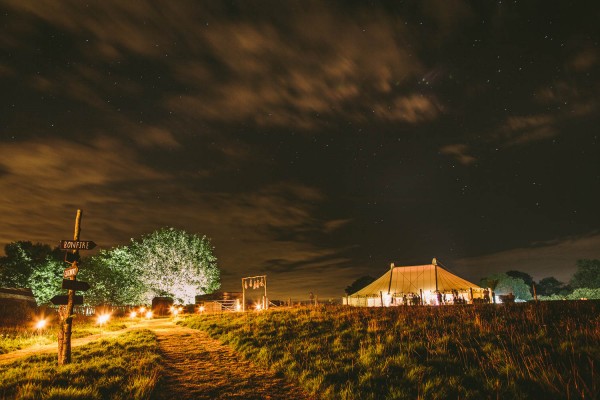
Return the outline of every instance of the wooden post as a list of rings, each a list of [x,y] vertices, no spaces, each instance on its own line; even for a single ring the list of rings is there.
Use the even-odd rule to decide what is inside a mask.
[[[393,270],[396,264],[392,263],[390,265],[390,278],[388,288],[388,295],[390,294],[392,281],[393,274]]]
[[[71,360],[71,346],[72,324],[75,290],[68,290],[68,301],[66,307],[61,306],[59,313],[61,321],[61,331],[59,332],[58,349],[58,365],[70,364]],[[74,240],[76,241],[80,239],[82,210],[77,210],[74,233]],[[74,258],[71,267],[77,270],[78,268],[78,250],[73,250]],[[69,279],[74,280],[76,275],[76,273],[68,278]]]
[[[244,286],[245,278],[242,278],[242,311],[245,311],[245,304],[246,306],[245,297],[245,288]]]
[[[538,302],[537,301],[537,294],[536,290],[535,283],[532,283],[533,292],[534,296],[534,301]]]
[[[269,307],[267,295],[267,278],[265,274],[263,278],[264,286],[264,295],[265,303],[263,309],[268,309]]]

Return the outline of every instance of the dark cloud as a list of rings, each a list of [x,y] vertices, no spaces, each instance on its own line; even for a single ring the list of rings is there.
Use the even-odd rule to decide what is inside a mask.
[[[450,145],[446,145],[440,149],[440,153],[443,154],[449,155],[453,157],[460,163],[467,166],[472,164],[476,162],[476,158],[468,154],[469,149],[467,145],[463,144],[454,144]]]

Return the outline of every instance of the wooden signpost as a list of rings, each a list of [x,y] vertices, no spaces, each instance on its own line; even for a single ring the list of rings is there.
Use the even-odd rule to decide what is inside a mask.
[[[58,333],[58,364],[63,365],[71,362],[71,341],[72,329],[73,309],[74,305],[79,305],[83,304],[83,295],[75,295],[75,290],[84,291],[88,290],[90,286],[87,282],[76,281],[76,276],[79,270],[79,250],[89,250],[97,246],[93,241],[79,241],[81,226],[82,210],[77,210],[73,240],[61,240],[60,245],[60,249],[69,251],[64,259],[72,265],[64,270],[62,288],[68,290],[68,295],[56,295],[50,300],[54,305],[59,305],[60,329]]]

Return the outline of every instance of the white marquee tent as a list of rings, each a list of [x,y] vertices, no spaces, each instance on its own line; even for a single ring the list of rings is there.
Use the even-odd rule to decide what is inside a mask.
[[[344,304],[356,306],[390,306],[408,304],[420,304],[431,305],[465,303],[471,303],[475,299],[484,298],[484,289],[452,273],[441,267],[434,257],[431,264],[412,266],[396,266],[392,263],[390,269],[378,279],[357,292],[344,298]]]

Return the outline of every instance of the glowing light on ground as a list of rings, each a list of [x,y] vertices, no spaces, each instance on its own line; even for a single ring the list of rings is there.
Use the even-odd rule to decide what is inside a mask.
[[[137,312],[135,311],[131,311],[129,315],[130,318],[133,319],[137,317]]]
[[[111,315],[107,313],[105,314],[100,314],[97,318],[97,322],[99,325],[103,325],[109,321]]]
[[[153,312],[151,311],[147,311],[145,314],[145,318],[150,319],[153,317]]]
[[[39,320],[35,323],[35,329],[40,330],[44,329],[46,326],[48,322],[47,319],[44,318]]]

